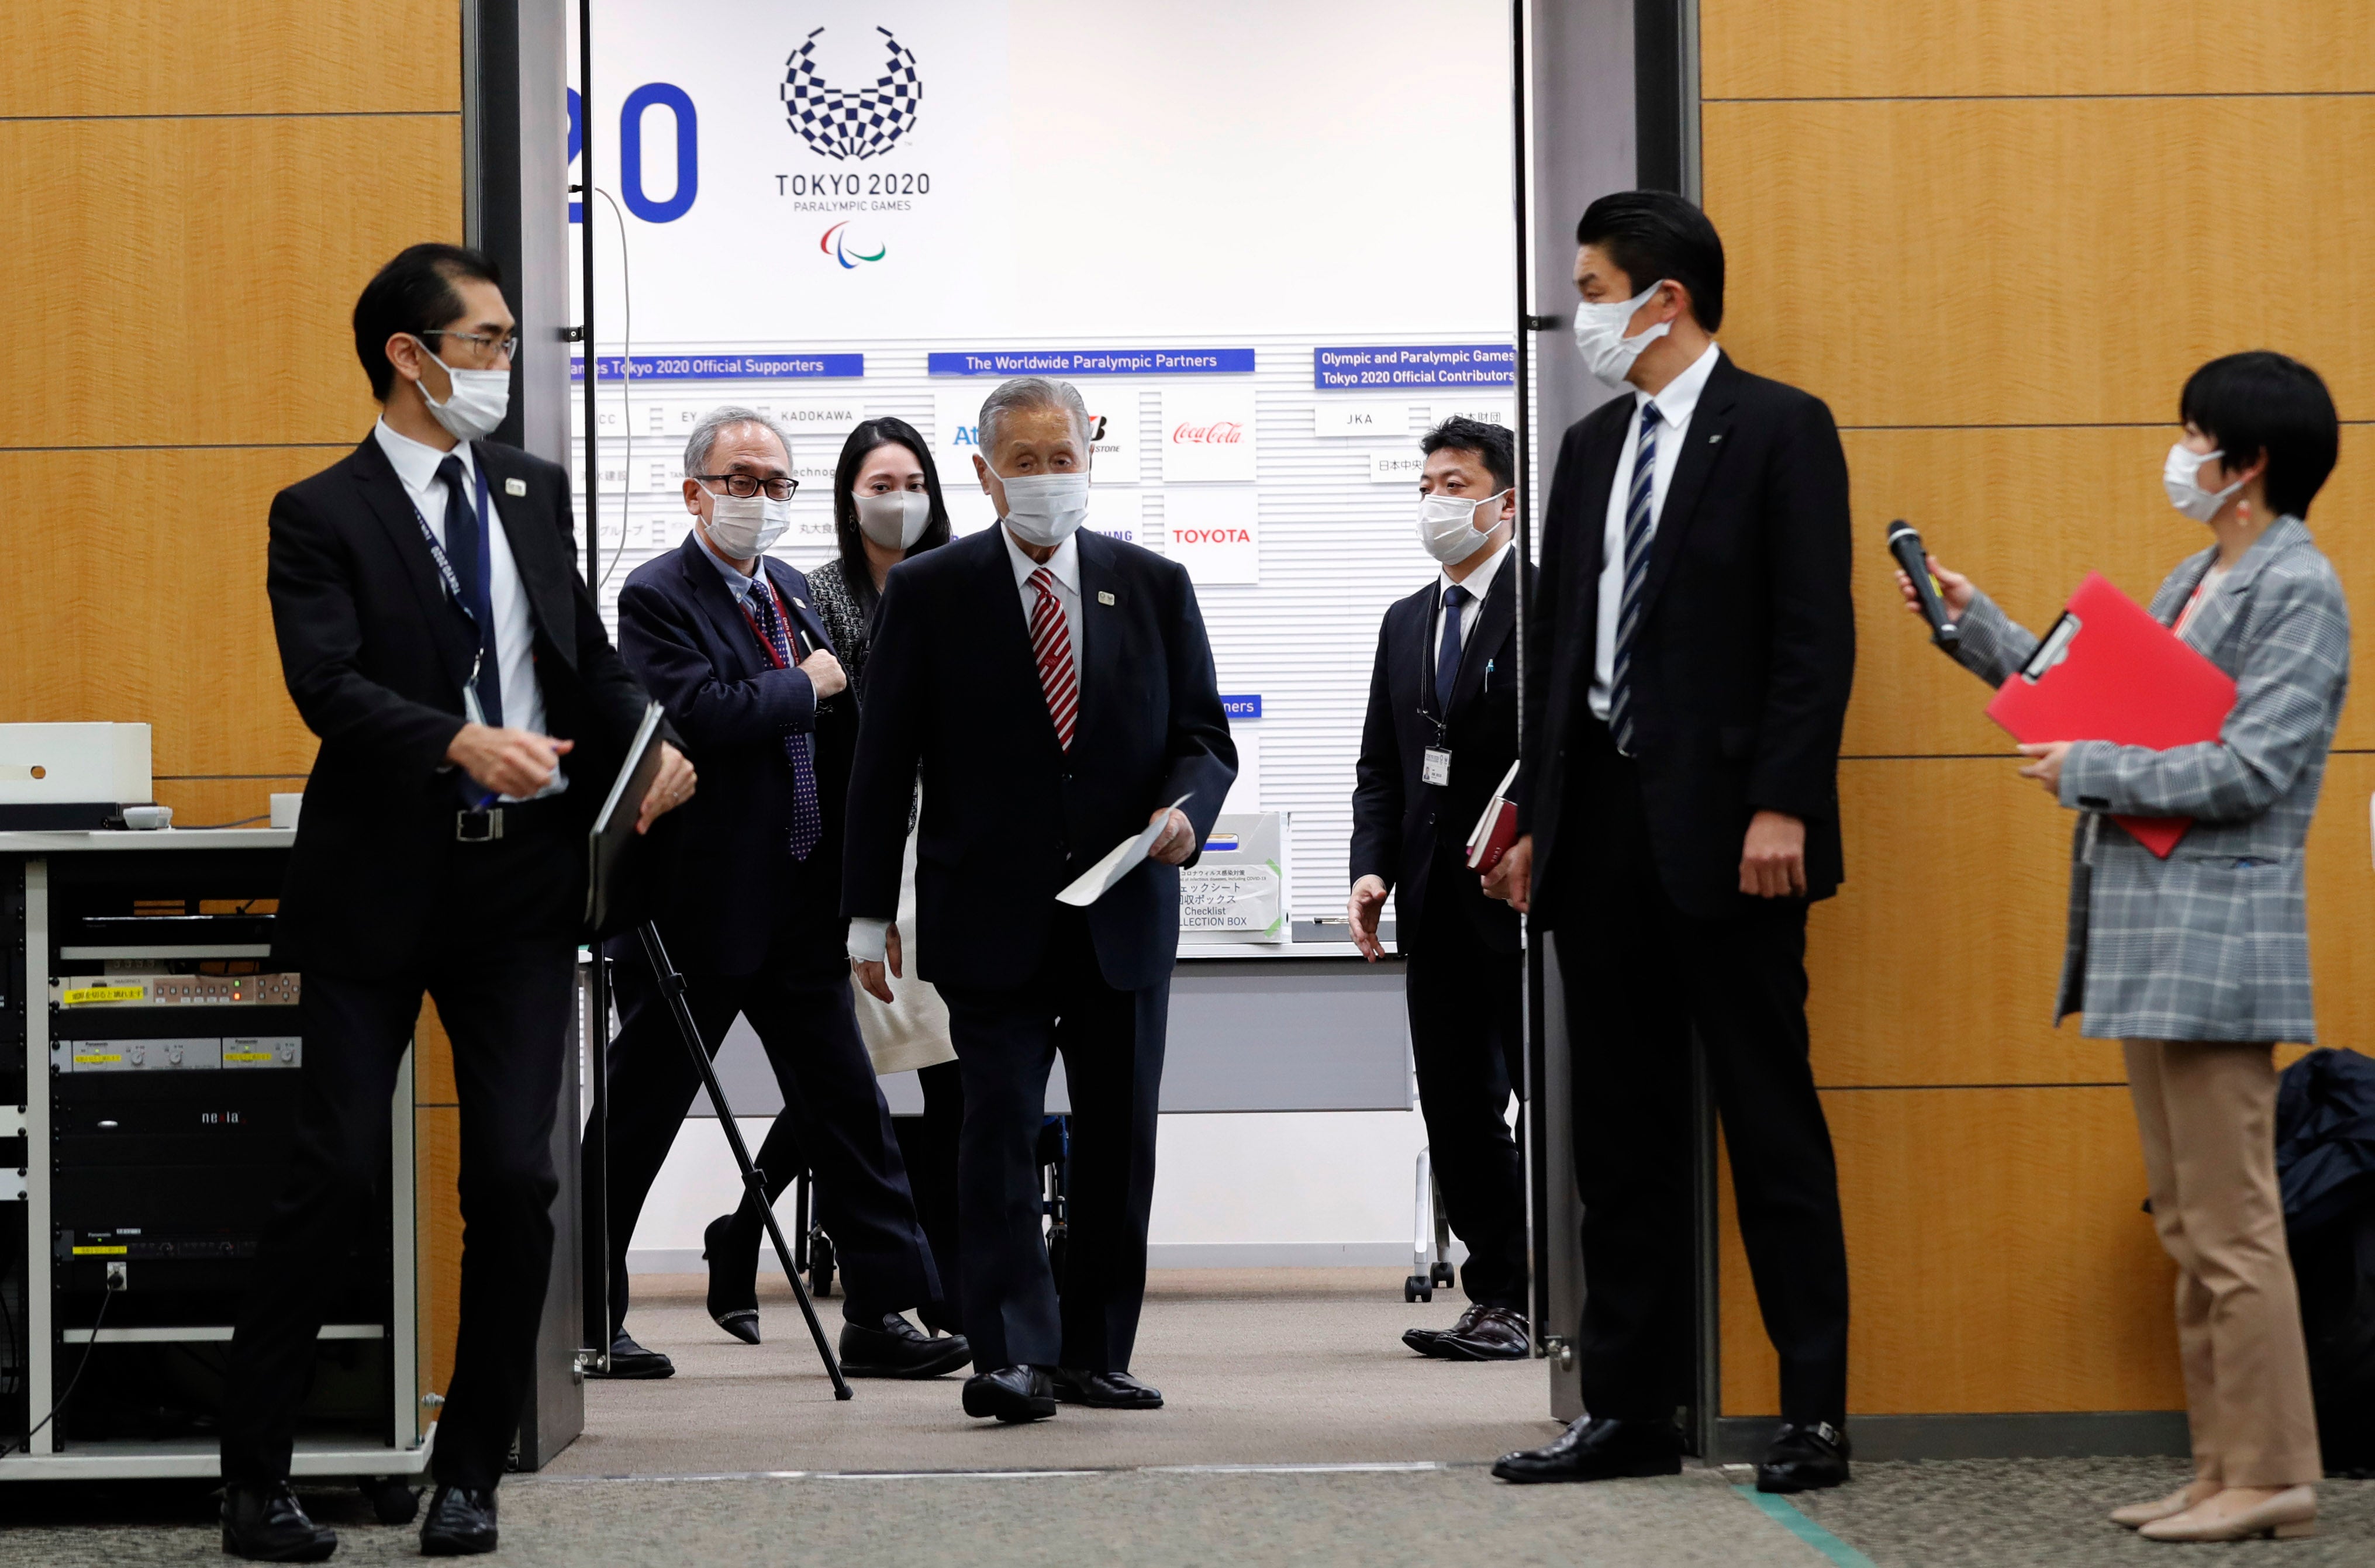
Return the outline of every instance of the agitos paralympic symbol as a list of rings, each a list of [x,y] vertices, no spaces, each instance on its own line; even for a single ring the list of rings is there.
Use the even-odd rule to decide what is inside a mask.
[[[845,220],[830,226],[821,238],[820,248],[822,253],[833,257],[845,269],[855,269],[858,264],[879,261],[887,253],[887,245],[878,242],[878,248],[870,253],[851,250],[845,232],[849,224]]]

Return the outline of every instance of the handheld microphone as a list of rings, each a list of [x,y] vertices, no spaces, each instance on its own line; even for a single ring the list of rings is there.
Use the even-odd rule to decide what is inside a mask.
[[[1927,565],[1926,551],[1919,533],[1901,518],[1888,525],[1887,548],[1913,584],[1923,614],[1932,630],[1932,643],[1939,647],[1951,649],[1959,643],[1960,632],[1940,594]]]

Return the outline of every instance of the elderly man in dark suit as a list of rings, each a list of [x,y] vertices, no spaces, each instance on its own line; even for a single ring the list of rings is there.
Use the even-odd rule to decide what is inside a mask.
[[[637,568],[620,595],[620,651],[705,762],[707,789],[676,823],[655,923],[687,981],[690,1009],[713,1056],[738,1014],[752,1022],[785,1096],[789,1139],[772,1135],[761,1157],[771,1197],[796,1175],[785,1146],[796,1142],[817,1170],[818,1211],[844,1267],[844,1369],[853,1376],[931,1377],[963,1365],[971,1351],[963,1337],[923,1334],[903,1314],[937,1303],[942,1286],[918,1220],[889,1114],[856,1023],[839,904],[844,785],[855,718],[838,662],[800,572],[764,554],[786,526],[794,489],[788,437],[758,410],[728,406],[706,414],[688,438],[682,494],[693,525],[680,548]],[[614,944],[622,1028],[609,1053],[609,1257],[586,1257],[589,1311],[598,1293],[594,1270],[608,1267],[611,1377],[666,1377],[673,1364],[626,1336],[626,1253],[641,1208],[698,1090],[698,1077],[640,948],[630,937]],[[707,1228],[711,1315],[727,1333],[751,1344],[760,1339],[753,1279],[762,1219],[749,1203]]]
[[[229,1355],[221,1444],[224,1550],[261,1561],[320,1561],[337,1549],[336,1534],[312,1522],[287,1487],[295,1423],[345,1236],[363,1219],[387,1160],[392,1088],[426,993],[434,997],[452,1047],[463,1131],[458,1187],[466,1228],[460,1330],[432,1462],[438,1486],[420,1535],[429,1554],[492,1551],[497,1544],[495,1497],[526,1395],[554,1242],[550,1139],[573,1022],[575,957],[585,905],[585,834],[649,701],[611,645],[575,564],[567,474],[554,464],[486,440],[503,417],[516,333],[493,262],[462,247],[423,243],[396,255],[365,288],[353,313],[356,348],[384,413],[356,452],[274,498],[266,584],[288,689],[305,724],[321,738],[276,928],[276,961],[302,973],[303,1084],[291,1175],[264,1232]],[[673,747],[641,808],[640,829],[691,794],[693,772]]]
[[[1378,915],[1389,890],[1397,899],[1396,945],[1403,955],[1410,1033],[1432,1165],[1452,1228],[1470,1248],[1461,1280],[1471,1303],[1450,1329],[1409,1328],[1402,1340],[1420,1354],[1454,1361],[1517,1360],[1529,1354],[1526,1194],[1522,1156],[1506,1121],[1513,1091],[1524,1083],[1519,916],[1485,894],[1466,864],[1465,839],[1518,759],[1514,449],[1507,429],[1454,417],[1424,437],[1418,539],[1442,566],[1436,580],[1392,606],[1384,617],[1356,772],[1348,916],[1354,942],[1373,961],[1379,957]]]
[[[1723,250],[1712,224],[1682,196],[1634,191],[1595,201],[1578,225],[1577,340],[1596,377],[1627,391],[1567,430],[1556,461],[1531,617],[1520,841],[1486,882],[1551,932],[1567,999],[1587,1301],[1578,1342],[1586,1416],[1548,1448],[1505,1456],[1495,1473],[1523,1482],[1672,1472],[1682,1449],[1672,1413],[1690,1400],[1694,1292],[1690,1082],[1693,1037],[1702,1045],[1732,1168],[1741,1229],[1766,1327],[1779,1356],[1782,1427],[1758,1468],[1759,1486],[1782,1492],[1845,1480],[1848,1276],[1832,1146],[1809,1062],[1804,953],[1807,910],[1843,879],[1836,772],[1854,656],[1847,464],[1830,411],[1811,395],[1743,371],[1712,340],[1722,315]]]
[[[947,1001],[966,1099],[961,1142],[963,1322],[975,1350],[963,1401],[968,1414],[1020,1422],[1053,1415],[1057,1397],[1109,1409],[1154,1409],[1163,1396],[1128,1373],[1144,1282],[1157,1099],[1178,925],[1179,873],[1199,850],[1236,771],[1209,645],[1186,570],[1146,550],[1079,528],[1089,508],[1089,417],[1069,384],[1026,377],[999,385],[983,406],[976,468],[1000,523],[892,569],[868,666],[868,699],[850,788],[844,904],[858,980],[886,1002],[909,804],[922,770],[917,883],[924,972]],[[1042,1237],[1037,1149],[1046,1077],[1060,1050],[1075,1116],[1069,1241],[1060,1312]],[[1117,843],[1160,825],[1150,856],[1083,908],[1055,897]]]

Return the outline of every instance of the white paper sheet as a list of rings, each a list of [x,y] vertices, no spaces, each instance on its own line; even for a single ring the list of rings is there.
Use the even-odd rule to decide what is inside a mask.
[[[1170,813],[1191,796],[1184,795],[1152,820],[1145,831],[1121,843],[1058,894],[1058,901],[1077,907],[1085,907],[1097,900],[1144,860],[1167,826]]]

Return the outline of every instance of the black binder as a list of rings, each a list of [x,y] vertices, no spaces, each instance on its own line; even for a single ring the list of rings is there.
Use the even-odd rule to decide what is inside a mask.
[[[636,916],[624,906],[634,901],[628,896],[640,842],[635,827],[643,803],[662,764],[660,729],[664,714],[660,703],[650,702],[589,834],[589,877],[585,923],[597,938],[632,925]]]

